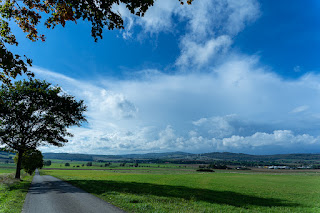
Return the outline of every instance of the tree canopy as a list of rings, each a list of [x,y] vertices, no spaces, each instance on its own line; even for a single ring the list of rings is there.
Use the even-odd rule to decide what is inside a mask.
[[[70,137],[73,135],[67,131],[67,128],[74,125],[80,126],[82,122],[86,121],[83,112],[87,110],[82,100],[78,102],[73,96],[63,93],[60,87],[54,87],[45,81],[35,80],[30,80],[16,81],[13,86],[2,84],[0,88],[0,144],[2,144],[8,149],[18,152],[19,157],[17,167],[16,178],[20,178],[21,160],[23,153],[29,150],[33,150],[42,145],[47,145],[62,146],[69,141],[66,137]]]
[[[64,27],[67,21],[71,21],[76,22],[81,19],[92,23],[91,34],[95,41],[102,37],[103,30],[106,26],[109,30],[118,29],[124,29],[123,19],[120,13],[112,9],[114,4],[124,4],[131,13],[138,16],[143,16],[149,7],[153,6],[155,0],[23,0],[19,1],[15,0],[0,0],[0,81],[6,83],[10,83],[10,78],[14,78],[18,75],[24,73],[29,76],[33,76],[32,72],[28,71],[28,65],[32,66],[32,60],[25,56],[23,57],[17,54],[13,54],[5,45],[18,45],[18,42],[14,34],[12,33],[10,25],[15,22],[27,35],[27,38],[33,41],[41,40],[45,42],[45,35],[39,33],[36,27],[40,22],[44,13],[46,18],[43,23],[47,28],[52,29],[59,24]],[[177,0],[183,5],[185,0]],[[194,0],[186,0],[189,5]]]

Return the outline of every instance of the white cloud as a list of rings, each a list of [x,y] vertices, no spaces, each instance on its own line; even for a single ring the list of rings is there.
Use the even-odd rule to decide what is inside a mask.
[[[46,70],[34,69],[38,77],[48,78],[52,83],[58,83],[64,90],[80,99],[84,99],[89,108],[87,113],[89,125],[81,128],[72,128],[75,138],[70,139],[70,143],[66,147],[57,149],[50,148],[45,150],[57,150],[71,152],[83,152],[107,154],[162,151],[185,151],[196,152],[219,151],[240,151],[250,153],[279,153],[288,150],[299,152],[303,147],[314,152],[320,150],[318,145],[320,104],[317,100],[320,92],[320,75],[308,74],[296,80],[285,80],[260,66],[257,59],[253,57],[243,57],[230,59],[210,72],[206,73],[183,73],[171,75],[162,73],[158,71],[140,71],[137,79],[125,80],[103,79],[92,81],[80,81]]]
[[[225,27],[227,32],[234,35],[242,31],[246,24],[255,21],[260,15],[260,7],[258,2],[254,0],[243,1],[235,0],[228,0],[228,10],[230,10],[230,12],[227,19],[227,23],[224,23],[224,27]]]
[[[305,111],[309,109],[309,106],[305,105],[302,106],[300,106],[295,108],[290,112],[293,113],[300,113]]]
[[[178,12],[177,11],[179,8],[179,3],[178,1],[166,0],[163,0],[159,1],[155,1],[154,6],[149,8],[144,17],[141,18],[136,20],[137,24],[138,24],[143,27],[144,32],[151,33],[151,34],[156,33],[158,33],[164,31],[171,31],[174,25],[173,20],[173,15]]]
[[[236,119],[236,115],[229,115],[225,116],[219,116],[208,118],[202,118],[192,123],[197,126],[197,131],[199,131],[204,135],[210,135],[216,138],[222,138],[235,134],[235,127],[231,124],[232,120]]]
[[[229,36],[223,35],[212,39],[203,44],[198,43],[186,37],[182,39],[181,46],[181,56],[177,59],[176,64],[180,66],[189,66],[193,67],[199,65],[207,64],[211,58],[212,58],[219,54],[224,54],[228,49],[232,42]]]
[[[167,0],[155,1],[154,7],[150,7],[143,18],[138,18],[130,13],[123,5],[115,5],[114,10],[119,12],[125,20],[126,26],[123,35],[125,39],[133,36],[134,26],[141,26],[141,32],[138,37],[142,34],[150,35],[157,34],[164,32],[177,34],[180,38],[180,45],[181,52],[176,61],[176,66],[199,68],[209,63],[220,54],[227,52],[232,42],[233,37],[241,31],[247,24],[252,22],[258,18],[260,14],[258,1],[254,0],[245,0],[241,1],[235,0],[207,0],[195,1],[190,5],[180,6],[179,1]],[[176,26],[182,23],[185,25],[185,31],[178,32]]]
[[[246,24],[255,20],[259,15],[259,5],[255,0],[239,1],[230,0],[228,1],[221,0],[211,1],[195,1],[194,4],[181,12],[182,19],[186,19],[189,20],[187,33],[183,35],[180,43],[181,53],[176,62],[176,65],[186,67],[198,68],[208,64],[214,59],[217,61],[219,55],[223,55],[228,51],[231,44],[233,36],[240,32]]]
[[[126,79],[94,79],[82,81],[39,68],[33,68],[37,75],[60,85],[67,92],[85,101],[88,106],[87,116],[89,123],[86,127],[69,129],[75,135],[64,148],[44,147],[43,151],[50,151],[110,154],[175,151],[199,152],[226,151],[257,153],[319,152],[320,104],[318,100],[320,89],[320,75],[309,73],[296,80],[285,80],[259,64],[259,58],[255,56],[247,56],[231,53],[233,39],[246,25],[259,17],[259,3],[255,0],[197,0],[190,6],[180,6],[178,1],[164,0],[155,2],[155,6],[150,8],[143,19],[137,19],[121,5],[113,7],[126,19],[127,27],[123,34],[125,38],[134,37],[135,26],[141,26],[141,33],[147,35],[168,32],[179,35],[180,54],[177,58],[175,64],[178,71],[174,74],[165,74],[160,70],[150,69],[142,70],[132,74]],[[185,23],[185,29],[177,33],[175,25]],[[186,70],[193,72],[182,72]]]
[[[85,94],[88,98],[92,101],[89,107],[95,112],[97,112],[101,114],[104,114],[109,115],[115,119],[131,118],[136,116],[136,114],[138,110],[133,103],[126,99],[124,95],[120,93],[114,93],[110,91],[104,90],[106,89],[101,89],[99,94],[98,94],[94,92],[86,91]]]
[[[273,153],[284,153],[297,152],[301,152],[301,150],[308,150],[309,152],[315,147],[320,148],[320,137],[311,136],[307,134],[299,135],[295,135],[292,131],[288,130],[276,130],[271,134],[260,132],[258,132],[250,136],[245,137],[233,135],[232,137],[222,139],[223,149],[228,150],[232,150],[238,152],[264,153],[268,153],[273,146]],[[266,148],[268,150],[262,150]]]

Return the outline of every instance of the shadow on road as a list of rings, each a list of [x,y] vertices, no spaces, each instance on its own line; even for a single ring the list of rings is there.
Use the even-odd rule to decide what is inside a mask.
[[[71,180],[68,182],[83,189],[88,192],[100,195],[100,194],[116,192],[122,192],[140,195],[151,195],[167,197],[182,198],[187,200],[202,201],[211,203],[231,205],[237,207],[244,207],[250,205],[266,207],[278,206],[289,207],[297,207],[302,205],[290,202],[288,200],[284,200],[272,198],[263,198],[251,195],[247,195],[239,193],[228,191],[219,191],[204,189],[192,188],[181,186],[160,185],[154,184],[145,183],[127,182],[113,181],[99,180]]]
[[[55,193],[87,193],[82,190],[75,187],[73,187],[69,184],[63,181],[57,180],[58,181],[54,181],[50,180],[51,181],[46,181],[39,183],[36,182],[31,184],[31,186],[29,189],[29,193],[32,194],[36,194]]]

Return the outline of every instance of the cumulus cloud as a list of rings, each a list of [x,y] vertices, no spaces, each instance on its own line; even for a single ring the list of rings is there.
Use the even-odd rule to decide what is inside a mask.
[[[244,57],[230,60],[206,73],[190,73],[166,74],[156,71],[142,71],[138,73],[139,79],[128,79],[124,80],[104,79],[89,81],[81,81],[43,69],[34,69],[38,77],[49,78],[54,83],[58,83],[64,90],[80,99],[84,99],[89,108],[87,113],[89,124],[85,127],[71,129],[75,136],[66,147],[59,149],[60,151],[77,152],[85,151],[92,153],[109,154],[138,152],[175,151],[205,152],[210,151],[239,151],[249,153],[280,153],[289,150],[298,152],[304,148],[313,152],[320,151],[318,143],[320,112],[320,104],[317,100],[320,90],[320,76],[313,74],[308,74],[296,80],[285,80],[261,66],[255,57]]]
[[[258,132],[250,136],[245,137],[234,135],[231,137],[222,139],[222,147],[227,150],[232,150],[238,152],[246,151],[250,150],[251,153],[262,154],[268,153],[272,147],[280,153],[301,152],[301,150],[312,152],[312,150],[315,146],[319,150],[320,137],[311,136],[307,134],[299,135],[295,135],[292,131],[288,130],[276,130],[270,134],[262,132]]]
[[[245,26],[258,18],[260,14],[259,3],[255,0],[197,0],[190,6],[180,6],[178,1],[164,0],[155,2],[155,6],[150,8],[143,19],[137,19],[121,5],[115,5],[114,9],[121,13],[128,25],[122,35],[127,39],[133,37],[137,26],[141,26],[140,34],[151,35],[164,32],[178,34],[180,53],[174,63],[178,71],[173,74],[167,74],[160,70],[152,69],[140,70],[123,79],[91,79],[84,81],[78,80],[40,68],[31,68],[38,76],[59,84],[66,92],[84,100],[88,107],[87,115],[89,123],[86,127],[69,129],[75,135],[64,148],[42,147],[43,151],[114,154],[176,151],[185,151],[195,153],[221,151],[229,151],[259,154],[297,152],[319,152],[320,104],[318,100],[320,89],[320,75],[310,73],[294,80],[283,79],[267,68],[260,65],[258,57],[241,55],[232,52],[233,39]],[[185,24],[183,32],[179,32],[174,28],[178,24]],[[220,59],[219,63],[213,62]]]
[[[214,1],[199,1],[194,3],[194,5],[181,13],[182,17],[190,20],[189,23],[187,33],[182,37],[180,45],[181,53],[176,62],[176,65],[186,67],[198,68],[208,64],[211,60],[219,58],[218,55],[224,56],[224,53],[228,51],[230,46],[232,43],[232,38],[243,29],[246,24],[255,20],[259,15],[259,4],[254,0],[240,1],[230,0],[226,1],[220,0]]]
[[[193,67],[198,65],[202,65],[208,63],[211,58],[219,54],[224,54],[228,49],[232,42],[229,36],[224,35],[216,38],[212,38],[212,39],[207,41],[203,44],[200,43],[190,39],[186,37],[182,39],[181,46],[181,56],[177,59],[176,64],[179,66],[189,66]]]
[[[120,93],[114,93],[110,91],[104,90],[106,89],[100,89],[100,94],[94,93],[90,91],[86,91],[85,94],[88,98],[92,101],[89,107],[95,112],[99,112],[99,114],[105,114],[115,119],[131,118],[136,116],[136,114],[138,111],[134,104],[127,99],[126,99],[124,95]]]
[[[246,0],[242,1],[234,0],[208,0],[194,1],[191,6],[180,6],[179,1],[165,0],[160,1],[156,1],[153,7],[149,8],[144,17],[138,18],[130,13],[122,4],[118,5],[114,5],[113,9],[121,14],[125,21],[126,25],[123,35],[124,38],[131,38],[134,33],[134,26],[140,26],[141,28],[138,38],[141,34],[152,35],[162,33],[172,33],[177,34],[180,38],[180,48],[181,52],[176,61],[177,66],[185,68],[200,68],[219,56],[228,51],[232,43],[233,37],[239,33],[244,28],[246,24],[250,23],[257,19],[260,15],[259,4],[256,0]],[[176,26],[181,23],[185,24],[183,33],[176,31]]]

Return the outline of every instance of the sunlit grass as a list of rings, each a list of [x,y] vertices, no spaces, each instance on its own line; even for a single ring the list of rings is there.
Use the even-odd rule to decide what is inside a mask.
[[[279,175],[269,174],[243,173],[211,173],[209,174],[178,170],[167,171],[165,168],[163,174],[157,170],[150,169],[149,171],[132,171],[128,172],[120,171],[92,171],[88,170],[80,171],[63,171],[59,170],[43,172],[69,181],[70,183],[98,196],[107,201],[128,211],[137,212],[320,212],[320,175],[315,173],[311,174],[292,174],[288,175],[284,174]]]
[[[15,168],[13,167],[11,168],[0,168],[0,176],[2,174],[11,173],[15,172]]]
[[[151,168],[158,169],[156,168],[161,169],[165,168],[170,169],[193,169],[190,165],[168,164],[155,164],[141,163],[136,167],[135,168],[135,163],[126,163],[125,166],[121,166],[120,167],[121,163],[116,163],[112,162],[111,165],[105,166],[106,162],[92,162],[92,166],[87,166],[88,161],[81,161],[59,160],[52,160],[51,159],[52,163],[50,166],[44,166],[44,169],[78,169],[82,170],[85,169],[102,170],[121,169],[126,170],[124,169],[137,170],[147,170]],[[71,166],[65,166],[67,162]]]
[[[24,203],[25,197],[28,191],[32,178],[33,177],[25,174],[21,177],[23,181],[15,180],[14,177],[14,173],[9,173],[8,175],[8,170],[0,169],[0,172],[4,172],[0,175],[0,212],[11,213],[16,213],[21,212]]]

